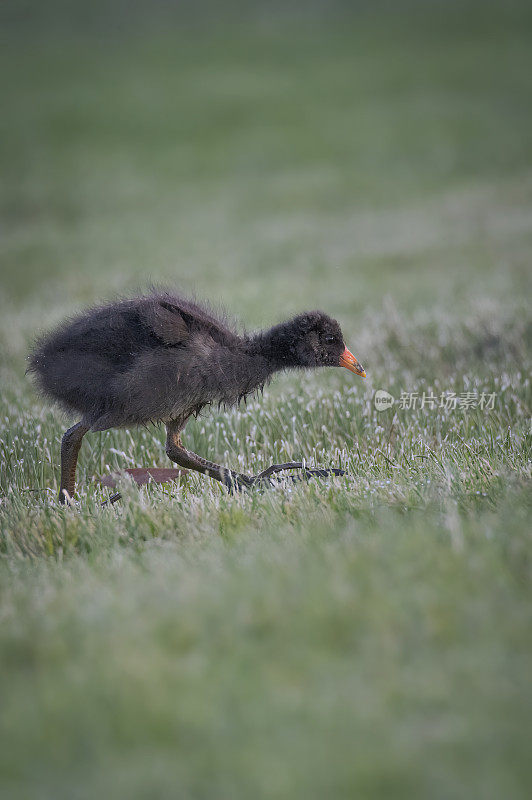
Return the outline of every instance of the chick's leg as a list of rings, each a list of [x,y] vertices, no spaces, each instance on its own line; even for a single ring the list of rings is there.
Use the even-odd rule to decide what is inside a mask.
[[[89,429],[83,422],[79,422],[65,432],[62,439],[61,448],[61,482],[58,500],[61,504],[65,504],[73,495],[75,487],[75,476],[78,456],[83,437]]]
[[[167,424],[166,453],[173,462],[184,468],[194,470],[222,482],[229,490],[246,488],[252,485],[253,478],[236,472],[205,459],[182,446],[180,434],[183,428],[183,422],[177,421]]]
[[[270,476],[281,471],[292,469],[302,470],[299,476],[291,476],[293,481],[315,477],[326,477],[330,475],[343,475],[344,471],[340,469],[309,469],[301,462],[290,462],[272,465],[257,475],[251,476],[241,474],[205,459],[186,449],[181,442],[180,434],[183,426],[178,423],[167,424],[167,436],[166,451],[170,459],[182,467],[194,470],[207,475],[223,483],[229,490],[247,488],[254,485],[271,485]]]

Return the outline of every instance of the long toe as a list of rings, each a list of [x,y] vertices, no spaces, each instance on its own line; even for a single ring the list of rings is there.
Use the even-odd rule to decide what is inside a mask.
[[[337,468],[331,468],[329,469],[305,469],[305,476],[309,478],[312,477],[327,477],[331,475],[337,476],[341,476],[345,475],[345,471],[341,469]]]
[[[332,476],[342,476],[346,474],[344,470],[336,468],[329,469],[302,469],[297,474],[293,474],[287,477],[294,483],[298,483],[304,480],[310,480],[313,478],[326,478]],[[281,482],[283,478],[277,478],[277,482]]]
[[[235,492],[240,492],[250,488],[253,485],[255,481],[254,477],[227,471],[224,477],[224,484],[231,494]]]
[[[292,483],[297,483],[303,480],[309,480],[312,478],[324,478],[332,476],[341,476],[345,475],[345,471],[339,468],[317,469],[307,468],[301,463],[295,462],[291,462],[286,464],[273,465],[252,478],[253,485],[262,488],[275,486],[281,484],[286,480],[292,481]],[[288,469],[299,470],[295,473],[282,476],[279,473]]]

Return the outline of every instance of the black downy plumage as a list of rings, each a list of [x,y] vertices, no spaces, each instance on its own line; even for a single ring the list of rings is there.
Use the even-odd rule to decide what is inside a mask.
[[[198,471],[220,481],[230,489],[248,487],[257,482],[265,482],[272,473],[288,468],[305,468],[299,462],[273,466],[256,476],[241,475],[202,458],[182,447],[180,436],[188,418],[214,402],[230,408],[249,394],[261,389],[274,373],[285,369],[327,366],[343,366],[364,377],[365,371],[345,346],[339,324],[321,311],[305,312],[286,322],[252,335],[238,335],[235,326],[203,306],[176,294],[163,291],[92,308],[65,323],[38,342],[30,357],[29,371],[33,373],[42,392],[69,412],[81,416],[80,421],[66,432],[62,440],[60,501],[65,503],[74,493],[76,463],[83,436],[88,432],[160,422],[167,427],[166,453],[179,466]],[[315,474],[328,474],[323,469]]]

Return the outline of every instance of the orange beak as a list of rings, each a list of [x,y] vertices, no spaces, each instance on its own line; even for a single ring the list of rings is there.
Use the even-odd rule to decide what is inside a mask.
[[[345,347],[344,351],[341,355],[339,361],[339,365],[362,377],[366,377],[365,371],[361,365],[350,351]]]

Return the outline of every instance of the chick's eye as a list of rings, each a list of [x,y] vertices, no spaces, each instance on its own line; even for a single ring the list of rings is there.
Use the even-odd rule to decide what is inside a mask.
[[[335,338],[334,335],[326,335],[323,337],[325,342],[333,342]]]

